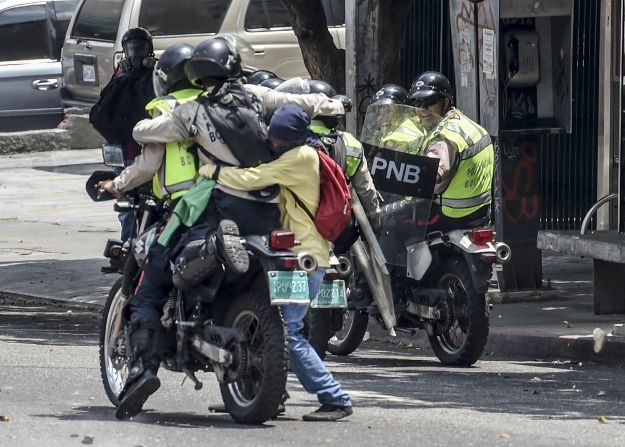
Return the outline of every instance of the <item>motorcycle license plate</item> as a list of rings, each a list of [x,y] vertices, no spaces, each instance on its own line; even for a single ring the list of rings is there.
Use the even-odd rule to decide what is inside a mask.
[[[347,305],[344,280],[335,280],[333,281],[325,281],[323,282],[319,292],[316,297],[311,303],[311,307],[316,308],[346,308]]]
[[[308,282],[308,275],[302,271],[269,271],[268,276],[270,297],[272,305],[292,304],[303,304],[307,305],[310,304]]]

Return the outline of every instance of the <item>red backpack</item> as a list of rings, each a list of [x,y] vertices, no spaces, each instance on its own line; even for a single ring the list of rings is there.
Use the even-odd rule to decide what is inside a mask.
[[[331,157],[321,150],[316,150],[319,157],[320,187],[320,200],[316,215],[313,215],[299,198],[291,191],[298,206],[304,209],[304,210],[313,221],[317,230],[321,236],[330,241],[335,241],[348,224],[351,218],[352,212],[351,194],[343,171]]]

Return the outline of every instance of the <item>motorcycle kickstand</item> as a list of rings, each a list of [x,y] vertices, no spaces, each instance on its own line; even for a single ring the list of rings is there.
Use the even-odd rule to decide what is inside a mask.
[[[203,383],[196,377],[195,373],[191,371],[187,368],[183,368],[182,370],[186,375],[185,380],[187,376],[194,384],[194,389],[197,391],[202,389],[203,387]],[[183,385],[184,383],[184,379],[182,383]]]

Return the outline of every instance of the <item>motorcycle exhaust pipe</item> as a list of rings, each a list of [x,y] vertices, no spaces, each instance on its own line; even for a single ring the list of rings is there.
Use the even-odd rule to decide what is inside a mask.
[[[350,277],[353,272],[353,268],[352,263],[349,257],[342,255],[337,257],[338,261],[338,265],[334,268],[342,279],[346,279]]]
[[[299,268],[306,272],[307,274],[311,274],[317,269],[318,265],[316,258],[311,254],[307,252],[302,252],[297,255],[298,264]]]
[[[495,246],[497,259],[497,263],[502,264],[508,262],[511,258],[511,251],[510,247],[506,244],[502,242],[499,242],[495,244]]]

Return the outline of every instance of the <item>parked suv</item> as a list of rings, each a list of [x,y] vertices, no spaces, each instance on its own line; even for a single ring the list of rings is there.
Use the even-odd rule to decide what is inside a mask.
[[[62,79],[60,59],[61,47],[72,15],[79,0],[58,0],[48,1],[26,0],[0,0],[0,132],[25,130],[56,127],[64,117],[60,94]]]
[[[177,43],[197,44],[212,35],[226,33],[234,34],[252,47],[249,53],[242,53],[243,62],[248,67],[269,69],[281,77],[308,76],[296,37],[290,25],[288,14],[281,0],[82,0],[68,30],[63,48],[62,61],[65,84],[62,94],[65,106],[89,106],[98,100],[100,91],[111,79],[114,69],[121,56],[121,37],[127,29],[138,26],[148,29],[153,36],[155,51],[157,55],[170,45]],[[344,48],[344,0],[322,0],[330,31],[338,47]]]

